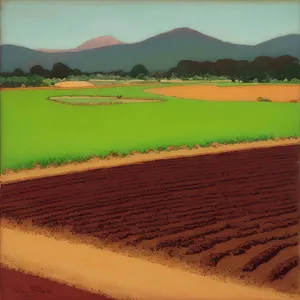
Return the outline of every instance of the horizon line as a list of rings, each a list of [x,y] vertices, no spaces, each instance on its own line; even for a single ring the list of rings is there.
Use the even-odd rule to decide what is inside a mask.
[[[113,46],[124,45],[132,45],[137,44],[164,34],[170,33],[177,30],[187,30],[196,32],[204,36],[227,43],[237,45],[256,46],[265,42],[278,38],[291,35],[299,35],[300,37],[300,33],[286,33],[288,34],[273,37],[253,45],[249,44],[242,44],[226,41],[219,38],[215,38],[214,36],[210,36],[190,27],[188,27],[182,26],[184,27],[179,27],[150,36],[142,40],[135,42],[131,43],[127,43],[120,40],[113,35],[108,35],[98,36],[84,41],[80,44],[76,46],[73,48],[65,48],[61,49],[55,48],[43,48],[45,47],[37,48],[32,48],[18,44],[2,44],[0,39],[0,46],[14,46],[21,47],[41,52],[45,52],[42,50],[64,51],[69,51],[74,50],[84,44],[92,40],[101,38],[106,37],[110,37],[115,39],[119,41],[121,43],[106,46],[102,46],[93,48],[91,49],[94,49]],[[90,49],[85,49],[81,50],[76,51],[78,52],[88,50],[92,50]],[[122,0],[125,1],[127,0]]]

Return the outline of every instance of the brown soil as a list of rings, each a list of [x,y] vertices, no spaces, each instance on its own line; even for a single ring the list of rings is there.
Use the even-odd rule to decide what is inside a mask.
[[[91,293],[47,279],[17,271],[8,269],[0,266],[0,272],[1,300],[25,300],[29,299],[40,300],[112,300],[112,298],[105,296]]]
[[[258,96],[269,99],[275,102],[283,102],[300,101],[300,85],[269,85],[245,86],[219,87],[215,85],[191,85],[189,86],[173,86],[146,90],[146,92],[154,94],[184,98],[215,101],[257,101]]]
[[[71,227],[73,233],[93,237],[108,245],[113,245],[118,248],[145,249],[157,255],[164,255],[167,259],[180,261],[196,271],[242,278],[246,282],[269,286],[281,291],[290,292],[299,292],[298,232],[299,228],[297,182],[300,145],[293,145],[197,156],[169,159],[112,168],[106,168],[85,172],[4,184],[1,188],[2,196],[0,207],[3,218],[11,218],[22,221],[31,220],[34,226],[52,228]]]
[[[136,151],[132,152],[132,154],[125,157],[119,157],[115,155],[108,156],[106,159],[102,159],[95,157],[86,162],[70,163],[58,166],[50,166],[46,168],[41,168],[38,166],[29,170],[23,170],[17,171],[5,170],[5,174],[1,174],[0,179],[2,184],[30,179],[47,177],[73,173],[76,172],[82,172],[102,168],[108,168],[143,163],[151,161],[162,160],[194,156],[223,153],[225,152],[240,151],[273,147],[279,147],[293,145],[300,145],[300,138],[288,139],[282,139],[280,138],[275,140],[262,141],[256,142],[242,143],[223,145],[215,143],[210,147],[201,148],[201,147],[197,145],[192,149],[173,147],[168,147],[167,151],[160,152],[155,150],[148,150],[147,153],[143,154]]]
[[[25,232],[20,230],[2,227],[2,249],[3,265],[13,269],[24,270],[28,273],[34,274],[95,293],[104,293],[117,299],[154,300],[223,300],[225,294],[229,300],[280,300],[297,299],[283,293],[279,294],[270,289],[253,287],[231,280],[223,281],[212,276],[200,276],[178,268],[165,266],[142,259],[116,253],[105,249],[101,249],[80,243],[75,243],[71,240],[58,240],[53,237],[41,235],[34,232]],[[31,295],[27,292],[26,299]]]
[[[70,88],[76,87],[79,88],[94,87],[95,85],[89,82],[85,81],[64,81],[55,84],[55,87]]]

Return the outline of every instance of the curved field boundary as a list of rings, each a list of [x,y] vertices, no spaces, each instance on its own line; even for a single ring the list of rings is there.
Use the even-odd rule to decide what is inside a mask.
[[[225,145],[216,144],[210,147],[204,148],[195,146],[195,149],[183,149],[158,152],[160,151],[150,151],[144,154],[137,152],[122,158],[118,157],[107,157],[106,159],[92,158],[86,162],[74,163],[58,166],[51,166],[44,168],[37,167],[29,170],[22,170],[15,172],[11,171],[1,175],[1,184],[12,183],[12,182],[28,180],[36,178],[41,178],[80,172],[102,168],[108,168],[127,165],[144,163],[152,161],[194,156],[202,155],[217,154],[225,152],[242,151],[252,149],[259,149],[273,147],[282,147],[296,145],[300,145],[300,138],[296,138],[292,139],[283,139],[273,140],[254,142]]]
[[[149,103],[164,102],[168,100],[147,99],[145,98],[122,98],[120,99],[116,97],[100,96],[94,96],[88,95],[90,96],[60,96],[48,97],[47,100],[55,102],[62,104],[76,106],[89,106],[110,105],[125,104],[132,103]],[[113,101],[109,102],[100,102],[102,101],[96,102],[79,102],[63,101],[68,99],[100,99],[98,100],[105,99],[110,99]]]
[[[144,92],[145,92],[157,95],[161,95],[181,99],[211,101],[225,101],[230,102],[234,101],[238,102],[257,101],[259,97],[269,99],[273,102],[281,102],[300,103],[300,95],[299,93],[300,85],[269,85],[271,86],[263,85],[228,86],[208,85],[181,85],[176,85],[145,89]]]
[[[2,253],[4,266],[13,269],[20,269],[32,274],[67,284],[90,292],[101,293],[117,298],[150,300],[154,299],[191,300],[219,300],[224,299],[237,300],[243,299],[248,300],[282,300],[293,299],[288,295],[278,293],[270,289],[265,289],[243,285],[232,281],[223,282],[214,277],[201,276],[178,269],[164,266],[133,257],[128,257],[102,249],[98,249],[84,244],[75,244],[65,240],[59,240],[41,235],[1,227],[3,244]],[[48,254],[51,248],[51,255]]]

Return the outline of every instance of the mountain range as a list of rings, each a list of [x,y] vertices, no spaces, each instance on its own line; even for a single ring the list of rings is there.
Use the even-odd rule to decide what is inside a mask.
[[[144,64],[149,71],[165,71],[177,65],[179,61],[184,60],[207,61],[214,61],[225,58],[239,60],[252,60],[256,57],[261,56],[277,57],[283,55],[289,55],[300,59],[300,34],[291,34],[275,38],[256,45],[243,45],[226,42],[203,34],[195,30],[188,28],[177,28],[160,34],[136,43],[128,44],[122,42],[110,36],[106,36],[90,40],[74,49],[59,50],[33,49],[15,45],[0,45],[1,63],[1,72],[10,72],[17,68],[27,71],[34,65],[40,65],[47,69],[51,69],[54,63],[60,62],[65,64],[74,69],[79,69],[85,72],[107,72],[120,69],[128,72],[135,64]]]

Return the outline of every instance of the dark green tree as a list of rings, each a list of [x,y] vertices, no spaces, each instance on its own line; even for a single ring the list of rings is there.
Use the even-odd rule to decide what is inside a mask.
[[[49,77],[50,75],[50,71],[46,69],[45,70],[42,66],[38,65],[34,65],[36,66],[31,67],[29,71],[29,74],[32,75],[37,75],[43,77]]]
[[[41,86],[42,82],[44,78],[38,75],[31,75],[27,77],[27,85],[30,86]]]
[[[170,69],[166,72],[165,76],[167,79],[171,79],[172,76],[177,75],[177,69],[178,68],[174,67]]]
[[[140,74],[144,74],[146,77],[149,73],[149,72],[144,65],[140,64],[138,64],[134,66],[129,73],[129,75],[133,78],[138,78],[136,77]]]
[[[52,77],[57,78],[65,78],[69,76],[69,75],[73,75],[73,70],[69,68],[69,67],[62,63],[56,63],[53,65],[52,72],[51,70]]]
[[[21,68],[16,68],[12,73],[13,76],[24,76],[24,73]]]
[[[70,75],[78,76],[82,74],[81,70],[77,69],[73,69],[71,72],[72,74]]]
[[[136,78],[140,80],[144,80],[146,76],[144,73],[141,73],[137,75]]]

